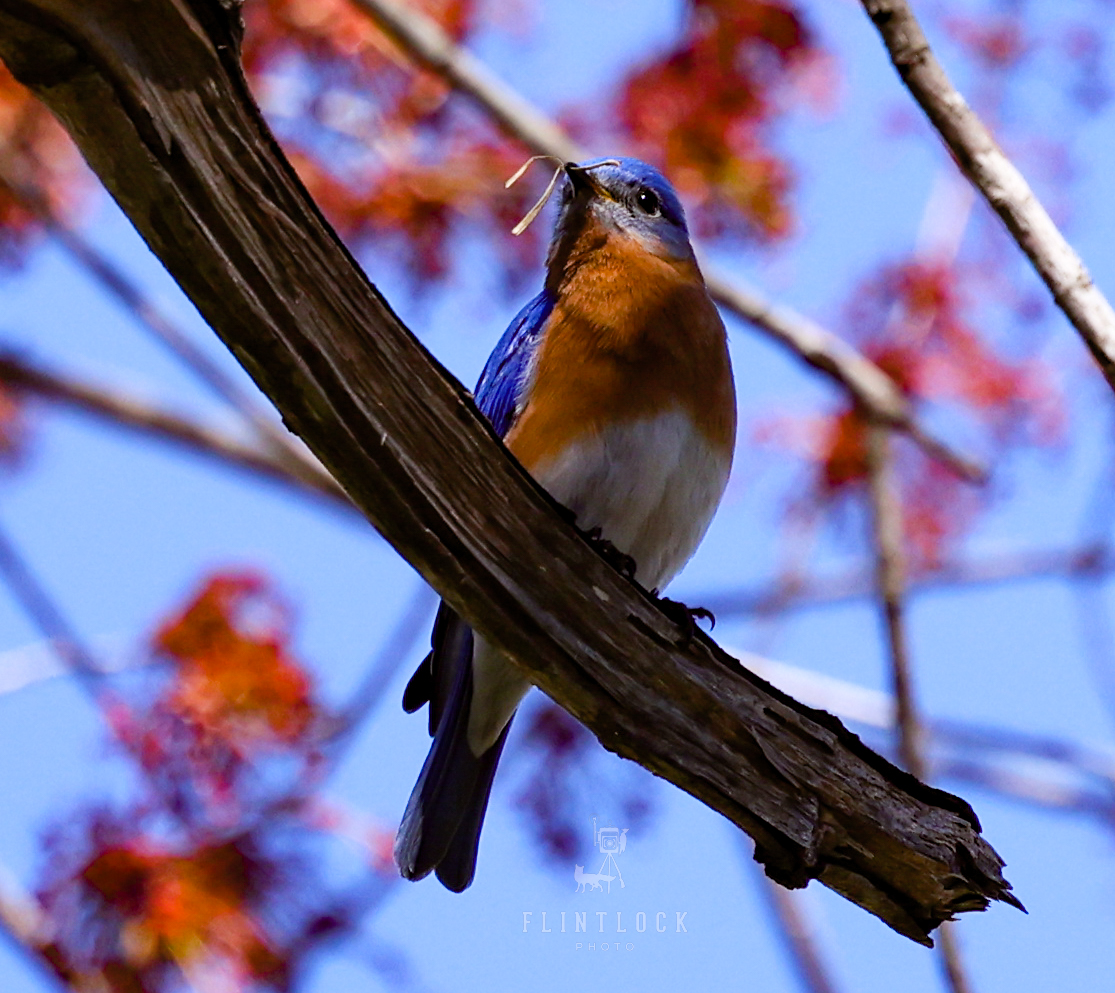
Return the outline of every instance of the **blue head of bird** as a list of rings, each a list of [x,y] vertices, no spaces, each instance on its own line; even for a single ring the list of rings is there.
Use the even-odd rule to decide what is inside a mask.
[[[596,160],[579,164],[569,163],[565,166],[566,180],[563,186],[558,217],[547,261],[548,268],[563,265],[570,251],[587,237],[600,242],[612,237],[631,239],[644,251],[670,261],[693,261],[693,253],[682,206],[671,184],[657,169],[636,158]]]

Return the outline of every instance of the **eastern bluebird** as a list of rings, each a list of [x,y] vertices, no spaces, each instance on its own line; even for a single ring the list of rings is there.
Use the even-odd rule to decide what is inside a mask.
[[[661,590],[690,558],[705,533],[725,488],[732,460],[735,430],[735,398],[724,325],[708,294],[691,247],[681,204],[667,180],[648,164],[629,158],[566,165],[558,220],[547,257],[545,288],[517,315],[491,354],[476,389],[476,403],[524,467],[561,503],[571,509],[580,528],[597,534],[634,560],[636,580],[648,589]],[[459,893],[472,883],[482,823],[496,767],[514,713],[530,684],[521,671],[483,641],[443,603],[433,628],[432,649],[407,686],[403,703],[409,713],[430,702],[429,729],[434,741],[407,806],[394,847],[401,875],[416,881],[435,869],[444,886]]]

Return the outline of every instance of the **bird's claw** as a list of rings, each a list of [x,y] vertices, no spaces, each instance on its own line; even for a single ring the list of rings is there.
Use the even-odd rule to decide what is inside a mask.
[[[621,551],[611,542],[603,537],[601,527],[595,527],[589,530],[581,532],[584,537],[610,565],[627,578],[634,581],[637,567],[633,557]]]
[[[704,619],[710,621],[710,627],[715,627],[715,615],[705,607],[691,607],[681,602],[664,597],[658,596],[657,602],[661,610],[672,620],[676,623],[683,633],[682,645],[687,645],[692,641],[700,630],[697,624],[698,619]]]

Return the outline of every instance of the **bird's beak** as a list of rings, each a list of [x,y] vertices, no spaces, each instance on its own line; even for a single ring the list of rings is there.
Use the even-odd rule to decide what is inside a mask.
[[[567,162],[563,167],[575,193],[586,191],[594,195],[600,195],[600,187],[592,180],[590,171],[582,168],[573,162]]]

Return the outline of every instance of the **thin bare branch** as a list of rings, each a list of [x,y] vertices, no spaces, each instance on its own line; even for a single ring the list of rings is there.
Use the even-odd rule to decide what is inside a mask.
[[[12,356],[0,354],[0,380],[17,390],[35,395],[151,437],[155,437],[295,489],[301,494],[329,500],[333,504],[354,512],[353,504],[328,473],[317,467],[316,460],[293,460],[244,442],[219,430],[202,425],[184,416],[156,408],[114,390],[79,382],[44,370]]]
[[[245,420],[277,458],[322,469],[312,456],[293,436],[266,414],[254,400],[141,290],[118,266],[54,212],[46,195],[33,177],[38,171],[24,149],[17,152],[0,145],[0,180],[41,223],[62,248],[145,329]]]
[[[986,471],[975,461],[955,451],[920,423],[908,399],[886,373],[843,340],[792,309],[773,303],[756,290],[729,278],[704,261],[702,265],[710,292],[721,305],[795,353],[800,358],[841,385],[871,416],[909,435],[927,454],[952,468],[960,476],[976,483],[986,479]],[[538,154],[552,155],[564,160],[580,160],[588,156],[559,125],[496,76],[480,60],[454,42],[439,25],[413,6],[394,0],[350,0],[363,11],[418,64],[436,74],[466,96],[508,133]]]
[[[43,637],[47,638],[60,659],[91,692],[97,692],[103,680],[104,670],[76,635],[75,630],[35,575],[4,529],[0,526],[0,581],[7,585],[13,597]]]
[[[907,582],[906,593],[908,597],[934,591],[1054,578],[1094,582],[1115,573],[1115,555],[1105,543],[1075,548],[1022,551],[947,562],[932,572],[914,576]],[[830,606],[863,599],[874,594],[874,575],[857,568],[839,576],[792,578],[778,586],[694,594],[693,601],[704,605],[718,617],[757,615]]]
[[[48,924],[42,909],[33,895],[26,892],[6,866],[0,865],[0,931],[7,936],[13,946],[34,964],[51,984],[62,990],[74,989],[54,967],[51,954]]]
[[[957,922],[945,921],[939,930],[938,953],[948,986],[952,993],[972,993],[973,989],[964,966],[959,940]]]
[[[882,606],[890,659],[892,689],[895,701],[900,753],[903,765],[919,779],[925,780],[927,772],[922,753],[922,731],[913,690],[907,632],[904,615],[905,559],[902,511],[892,473],[889,431],[880,425],[869,424],[867,430],[867,458],[877,592]]]
[[[33,896],[25,892],[18,883],[13,873],[5,865],[0,865],[0,925],[17,944],[25,950],[30,950],[40,946],[44,930],[43,914]]]
[[[1000,217],[1096,360],[1110,386],[1115,390],[1115,310],[1094,283],[1081,259],[1065,239],[1016,166],[1006,156],[982,121],[953,85],[934,54],[907,0],[861,0],[863,7],[878,30],[899,75],[970,180]]]
[[[1115,753],[1078,742],[948,719],[925,721],[925,738],[932,760],[929,764],[941,777],[973,784],[1004,797],[1030,805],[1098,818],[1106,827],[1115,826]],[[897,726],[894,696],[818,672],[741,651],[738,656],[749,669],[800,701],[871,729],[894,733]]]
[[[756,871],[753,859],[753,846],[745,835],[737,833],[741,853],[750,867],[785,948],[801,987],[805,993],[835,993],[839,988],[832,977],[832,972],[821,953],[819,940],[803,905],[803,894],[791,891],[775,883]]]
[[[799,978],[802,988],[809,993],[836,993],[837,987],[831,977],[831,973],[820,954],[814,930],[802,904],[803,893],[791,891],[764,877],[759,882],[779,926]]]
[[[915,698],[907,626],[905,620],[905,587],[906,579],[904,527],[902,509],[892,466],[890,430],[879,423],[868,423],[866,442],[869,492],[876,573],[876,585],[883,612],[888,645],[901,763],[914,775],[925,782],[929,777],[924,751],[924,733]],[[954,993],[972,993],[960,954],[957,938],[947,921],[942,926],[938,952],[950,990]]]

